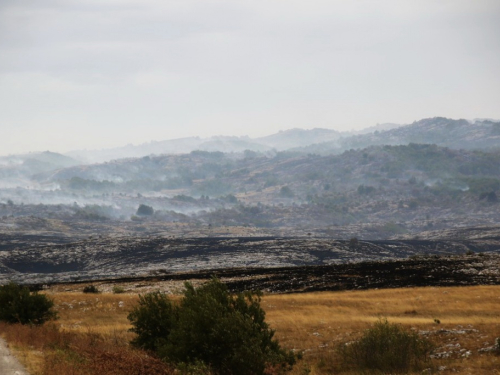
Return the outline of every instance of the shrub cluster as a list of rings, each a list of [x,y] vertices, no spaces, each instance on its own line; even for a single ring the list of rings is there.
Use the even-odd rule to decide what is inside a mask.
[[[165,294],[158,292],[150,293],[140,297],[139,305],[131,311],[128,317],[134,327],[130,330],[138,335],[132,342],[133,345],[155,352],[162,359],[174,363],[180,368],[192,367],[205,368],[216,374],[236,374],[247,375],[262,374],[269,368],[285,370],[293,365],[295,361],[293,353],[283,350],[273,337],[274,333],[265,322],[265,313],[260,305],[260,294],[247,292],[238,294],[234,296],[229,293],[226,286],[214,278],[208,283],[196,289],[190,283],[186,283],[184,295],[180,303],[175,304]]]
[[[112,290],[114,294],[118,294],[125,293],[125,291],[124,287],[118,286],[113,286]]]
[[[31,324],[38,325],[50,320],[57,318],[57,314],[53,309],[54,302],[43,294],[33,293],[26,287],[18,285],[14,283],[10,283],[0,287],[0,320],[9,323]]]
[[[92,285],[88,285],[83,288],[83,293],[90,293],[97,294],[101,292],[99,290],[96,286]]]
[[[394,324],[390,324],[385,320],[380,320],[357,341],[349,344],[342,345],[339,349],[340,358],[343,368],[347,368],[361,372],[370,371],[378,371],[382,373],[407,373],[411,371],[421,371],[425,366],[428,367],[429,356],[430,352],[433,348],[433,344],[428,340],[419,336],[417,333],[404,330],[401,326]]]

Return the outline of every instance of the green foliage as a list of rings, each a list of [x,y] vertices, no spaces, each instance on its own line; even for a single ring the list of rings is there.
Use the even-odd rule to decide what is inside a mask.
[[[175,195],[172,199],[177,201],[191,203],[195,203],[197,202],[195,198],[182,194],[180,195]]]
[[[229,194],[225,196],[219,198],[221,201],[229,203],[234,204],[238,203],[238,201],[237,197],[231,194]]]
[[[82,190],[103,192],[104,191],[112,191],[118,187],[116,183],[106,180],[102,181],[98,181],[89,179],[85,179],[78,177],[72,177],[72,178],[64,182],[64,184],[68,189],[81,191]]]
[[[170,334],[175,323],[178,319],[178,307],[173,305],[169,298],[165,294],[158,292],[154,292],[139,296],[139,303],[138,307],[134,308],[128,317],[134,327],[130,330],[138,335],[132,340],[132,344],[138,347],[156,352],[160,351],[163,347],[167,345]]]
[[[490,203],[494,203],[498,202],[498,197],[494,191],[489,192],[480,194],[479,199],[481,200],[485,200]]]
[[[424,368],[429,367],[429,356],[430,352],[433,348],[433,344],[428,340],[419,336],[416,332],[410,332],[395,324],[389,324],[387,320],[379,320],[372,328],[368,329],[362,337],[357,341],[349,344],[345,344],[340,347],[338,352],[343,368],[355,370],[361,372],[400,373],[407,373],[411,371],[420,371]]]
[[[0,287],[0,321],[4,321],[10,323],[33,324],[38,325],[50,320],[57,318],[57,314],[53,309],[54,302],[46,296],[35,292],[30,292],[28,288],[20,286],[14,283],[10,283]]]
[[[137,210],[136,215],[139,216],[150,216],[154,214],[154,209],[150,206],[144,204],[140,204],[140,205]]]
[[[294,195],[293,191],[287,186],[282,186],[280,190],[280,196],[286,198],[292,198]]]
[[[138,335],[132,342],[133,345],[156,352],[161,358],[176,363],[179,368],[204,365],[216,374],[240,374],[244,375],[263,374],[266,368],[273,366],[284,370],[296,362],[293,353],[283,350],[273,337],[274,333],[265,322],[265,313],[260,305],[260,294],[247,292],[232,296],[225,285],[215,278],[208,283],[196,289],[189,283],[185,284],[186,289],[183,297],[179,304],[173,304],[167,296],[158,292],[140,296],[139,304],[128,316],[133,326],[132,331]]]
[[[100,293],[100,292],[96,286],[92,285],[88,285],[83,288],[83,293],[92,293],[96,294]]]
[[[109,206],[89,205],[85,205],[83,208],[75,207],[75,218],[91,221],[106,221],[110,219],[113,215],[113,207]]]
[[[120,294],[125,293],[125,289],[123,287],[119,286],[113,286],[112,290],[114,294]]]

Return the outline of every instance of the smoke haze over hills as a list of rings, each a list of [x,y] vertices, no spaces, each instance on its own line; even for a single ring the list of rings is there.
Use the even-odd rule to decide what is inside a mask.
[[[163,140],[196,137],[208,138],[219,135],[257,138],[291,128],[322,128],[340,131],[355,131],[378,122],[409,124],[416,120],[440,115],[456,118],[499,118],[500,86],[500,25],[500,3],[494,0],[456,1],[334,1],[301,2],[295,1],[207,1],[191,0],[167,2],[156,0],[41,2],[5,0],[0,3],[0,130],[0,149],[2,154],[18,154],[47,150],[60,153],[81,149],[104,149]]]

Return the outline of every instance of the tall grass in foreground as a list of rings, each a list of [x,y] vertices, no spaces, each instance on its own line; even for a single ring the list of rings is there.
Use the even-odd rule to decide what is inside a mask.
[[[271,328],[276,330],[276,336],[283,345],[303,353],[303,358],[299,360],[290,375],[305,375],[356,374],[360,371],[343,369],[335,349],[344,343],[357,341],[380,317],[386,317],[390,323],[395,323],[408,330],[432,332],[428,336],[437,345],[436,352],[450,352],[450,357],[433,359],[436,367],[447,367],[443,371],[435,372],[444,375],[466,374],[483,375],[500,375],[500,356],[492,352],[478,352],[482,348],[494,345],[496,337],[500,337],[500,286],[475,286],[471,287],[442,287],[412,288],[274,295],[263,295],[262,305]],[[99,295],[82,293],[81,285],[62,285],[43,292],[53,299],[60,319],[50,326],[31,329],[27,327],[0,325],[0,335],[7,340],[14,353],[27,367],[30,375],[92,375],[171,374],[172,370],[142,351],[131,349],[128,344],[134,337],[127,316],[139,300],[136,293],[113,294],[111,289],[98,285],[103,292]],[[134,290],[136,284],[123,284],[127,291]],[[150,286],[161,290],[161,282]],[[471,356],[464,356],[463,350],[471,351]],[[466,330],[466,333],[453,333],[454,330]],[[421,375],[423,371],[409,372]],[[75,292],[65,291],[73,287]],[[435,319],[440,320],[440,324],[435,324]]]
[[[25,326],[17,324],[11,325],[0,322],[0,331],[19,356],[26,357],[24,361],[32,364],[28,369],[32,375],[42,374],[47,375],[88,375],[92,374],[107,375],[169,375],[174,373],[172,369],[160,360],[149,355],[143,351],[130,348],[127,341],[119,334],[112,336],[99,335],[91,332],[81,333],[62,331],[54,324],[49,324],[42,326]],[[35,358],[42,353],[44,358]],[[25,347],[29,342],[29,348]]]

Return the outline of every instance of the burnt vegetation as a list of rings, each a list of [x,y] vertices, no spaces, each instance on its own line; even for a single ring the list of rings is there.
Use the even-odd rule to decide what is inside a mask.
[[[259,293],[247,292],[286,293],[428,286],[499,285],[500,212],[498,208],[500,184],[500,123],[432,118],[390,130],[347,135],[322,129],[304,130],[297,129],[254,140],[223,137],[206,141],[191,140],[176,153],[168,141],[142,146],[151,151],[138,157],[101,160],[99,164],[83,165],[76,159],[48,152],[0,159],[0,177],[4,183],[0,191],[0,284],[13,280],[37,288],[66,281],[79,285],[80,294],[101,292],[93,283],[112,284],[113,294],[126,294],[132,286],[123,287],[118,284],[182,280],[210,281],[197,288],[188,282],[181,301],[158,292],[141,295],[138,305],[130,310],[134,350],[123,339],[119,351],[90,332],[85,337],[42,324],[56,317],[51,299],[12,283],[0,287],[0,321],[38,326],[32,330],[52,337],[54,350],[74,359],[74,366],[68,369],[57,355],[45,362],[45,373],[76,373],[83,362],[94,373],[278,374],[291,368],[297,357],[281,347],[266,322]],[[382,320],[352,343],[339,349],[343,367],[360,372],[404,373],[425,370],[431,345],[410,332]],[[86,296],[98,301],[100,296]]]
[[[57,232],[84,238],[91,234],[170,232],[177,235],[217,235],[234,231],[235,226],[256,228],[261,234],[292,235],[309,233],[346,239],[356,236],[366,239],[385,239],[395,235],[410,233],[416,234],[425,230],[490,224],[500,220],[497,207],[500,184],[500,138],[497,134],[498,123],[483,121],[471,124],[463,120],[433,118],[389,130],[349,136],[319,130],[285,132],[259,140],[274,147],[229,152],[193,150],[184,154],[158,154],[136,158],[120,159],[92,165],[77,165],[79,161],[56,154],[45,153],[3,160],[6,166],[0,168],[0,176],[25,182],[29,189],[21,185],[0,190],[0,223],[5,228],[19,228],[21,232],[43,229],[47,234]],[[33,173],[33,158],[45,164],[39,173]],[[45,223],[27,223],[26,218],[42,219]],[[309,146],[301,146],[301,141],[317,143]],[[202,233],[209,225],[211,233]]]

